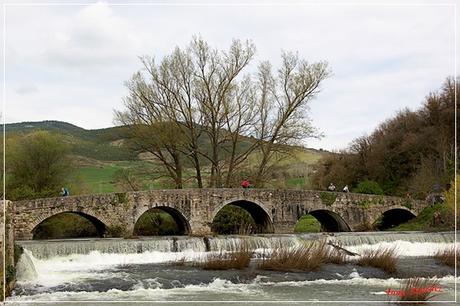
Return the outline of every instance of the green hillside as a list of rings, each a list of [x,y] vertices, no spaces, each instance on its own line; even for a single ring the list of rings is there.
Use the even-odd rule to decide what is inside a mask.
[[[139,155],[133,152],[126,146],[122,136],[125,127],[113,127],[101,129],[87,130],[65,122],[57,121],[42,121],[40,122],[24,122],[5,125],[7,137],[26,134],[38,130],[45,130],[58,136],[69,145],[75,167],[72,175],[76,184],[81,185],[78,192],[91,193],[101,193],[122,191],[116,182],[116,175],[123,169],[128,169],[140,182],[142,190],[173,187],[167,178],[158,178],[162,168],[156,164],[154,159],[143,154]],[[311,166],[328,152],[311,149],[296,148],[291,155],[284,158],[279,162],[278,173],[269,184],[276,188],[299,188],[303,189],[310,188]],[[193,169],[185,169],[184,173],[193,176]],[[195,187],[192,182],[185,187]],[[252,159],[258,158],[254,155]]]

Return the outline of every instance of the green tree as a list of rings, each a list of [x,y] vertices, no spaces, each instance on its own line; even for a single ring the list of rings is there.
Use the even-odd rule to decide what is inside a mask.
[[[360,137],[354,140],[348,149],[338,154],[329,155],[319,163],[314,176],[315,187],[325,188],[329,182],[338,182],[351,186],[355,186],[363,180],[369,180],[377,182],[386,194],[403,196],[409,192],[413,197],[424,199],[431,190],[434,184],[438,183],[446,188],[454,176],[455,146],[454,138],[455,126],[455,98],[460,99],[460,91],[456,95],[455,87],[460,85],[459,81],[452,78],[447,78],[440,90],[431,93],[426,97],[422,107],[414,112],[408,109],[401,110],[393,117],[380,124],[371,134]]]
[[[68,155],[68,146],[60,140],[58,136],[45,131],[38,131],[22,136],[6,147],[7,160],[6,164],[7,172],[7,198],[15,200],[22,199],[57,196],[62,188],[68,181],[68,177],[71,171],[71,164]]]
[[[353,189],[353,192],[366,194],[370,194],[383,195],[383,191],[382,189],[377,182],[368,180],[366,180],[359,183],[356,188]]]

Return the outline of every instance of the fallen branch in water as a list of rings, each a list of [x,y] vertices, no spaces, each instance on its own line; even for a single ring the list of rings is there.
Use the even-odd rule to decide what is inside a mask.
[[[359,256],[359,254],[357,253],[352,252],[338,245],[333,244],[333,242],[329,241],[328,240],[328,245],[333,247],[338,250],[341,251],[345,252],[347,255],[354,256]]]

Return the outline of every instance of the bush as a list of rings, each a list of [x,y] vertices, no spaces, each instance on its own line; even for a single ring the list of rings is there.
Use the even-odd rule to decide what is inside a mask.
[[[378,183],[374,181],[366,180],[365,181],[361,181],[353,190],[353,192],[365,194],[370,194],[383,195],[384,193],[382,189]]]
[[[16,272],[16,270],[14,266],[10,264],[11,265],[7,265],[5,271],[6,283],[7,283],[11,282],[15,280]]]
[[[253,252],[246,243],[244,243],[238,246],[237,250],[227,253],[222,252],[207,255],[204,262],[199,263],[199,266],[206,270],[218,270],[239,269],[243,269],[249,266],[250,260],[253,254]]]
[[[367,249],[363,251],[360,257],[357,262],[358,265],[365,266],[370,266],[378,268],[390,274],[396,272],[397,257],[394,248],[380,248],[378,249]]]
[[[98,237],[98,232],[94,224],[86,218],[74,213],[64,212],[66,213],[60,213],[45,220],[36,227],[34,231],[34,239],[56,239],[67,238],[90,237]]]
[[[326,246],[324,242],[318,244],[313,243],[307,246],[303,246],[291,248],[275,248],[268,258],[264,256],[258,267],[263,270],[280,271],[311,271],[319,269],[326,262],[327,252]]]
[[[399,301],[405,302],[410,301],[429,301],[437,294],[433,293],[440,290],[439,284],[439,280],[435,278],[431,279],[425,279],[416,277],[414,278],[410,278],[404,281],[401,286],[400,290],[399,290],[402,294],[399,295]],[[401,305],[405,305],[402,302]]]
[[[234,205],[227,205],[221,209],[214,219],[211,228],[214,233],[223,234],[249,234],[257,231],[257,226],[254,220],[250,214],[244,209]]]
[[[296,224],[294,230],[294,232],[298,233],[309,232],[320,232],[321,228],[321,225],[319,221],[313,216],[309,214],[308,214],[301,217]]]
[[[15,243],[14,246],[14,265],[16,266],[20,258],[23,253],[24,250],[23,247]]]
[[[346,257],[344,253],[337,250],[338,249],[332,248],[326,252],[325,261],[325,263],[340,264],[344,264],[346,261]]]
[[[169,213],[165,212],[160,209],[151,209],[142,215],[137,222],[135,226],[134,231],[135,235],[145,236],[168,235],[178,235],[183,234],[180,229],[173,217]]]
[[[447,248],[443,250],[438,251],[434,256],[435,258],[436,259],[442,263],[451,267],[455,267],[455,247],[450,247],[452,248]],[[460,249],[457,249],[457,265],[460,265]]]

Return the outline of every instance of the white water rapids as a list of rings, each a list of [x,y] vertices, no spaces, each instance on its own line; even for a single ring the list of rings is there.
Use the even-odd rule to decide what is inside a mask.
[[[437,263],[430,257],[440,250],[454,246],[454,232],[438,233],[342,233],[331,236],[319,234],[293,235],[269,235],[245,237],[219,237],[209,238],[169,237],[131,240],[117,239],[86,239],[47,241],[24,241],[20,244],[26,249],[17,266],[17,284],[14,294],[8,301],[26,303],[30,301],[82,301],[72,305],[91,305],[91,301],[126,301],[126,305],[130,305],[129,301],[322,301],[332,300],[350,301],[350,305],[356,305],[353,301],[369,301],[369,305],[375,305],[380,301],[394,300],[384,292],[387,288],[398,289],[405,275],[390,276],[377,269],[345,265],[329,265],[317,272],[291,273],[264,271],[251,268],[247,271],[207,271],[191,266],[173,266],[168,263],[184,260],[190,262],[200,260],[210,252],[233,251],[244,239],[259,255],[279,246],[292,247],[309,240],[328,239],[340,244],[348,250],[359,253],[368,248],[394,247],[401,259],[399,266],[403,271],[414,271],[422,275],[438,276],[443,291],[434,298],[439,301],[453,300],[455,279],[453,269]]]

